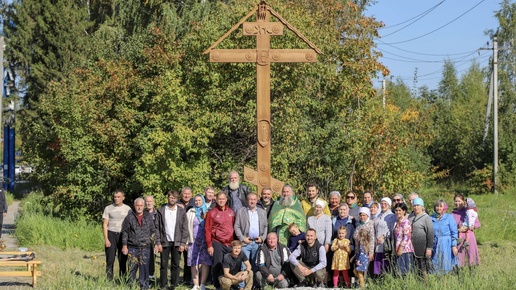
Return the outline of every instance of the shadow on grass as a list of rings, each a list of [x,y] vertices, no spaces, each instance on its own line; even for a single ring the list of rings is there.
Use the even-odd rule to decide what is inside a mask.
[[[75,276],[80,277],[86,280],[95,282],[96,283],[100,282],[99,281],[99,277],[97,277],[90,275],[83,274],[83,273],[77,270],[76,271],[72,271],[72,274]]]
[[[32,284],[31,283],[23,282],[0,282],[0,287],[7,287],[8,290],[10,286],[11,287],[16,287],[17,290],[20,287],[28,287],[32,288]]]

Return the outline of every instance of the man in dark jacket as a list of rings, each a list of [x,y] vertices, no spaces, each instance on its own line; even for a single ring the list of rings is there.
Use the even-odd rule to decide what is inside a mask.
[[[3,225],[3,219],[7,214],[8,208],[6,196],[4,190],[0,189],[0,239]]]
[[[273,198],[272,189],[268,187],[263,187],[262,190],[260,199],[258,202],[257,206],[265,210],[267,214],[267,219],[269,216],[272,208],[275,202]]]
[[[267,235],[266,243],[259,248],[256,262],[260,268],[256,273],[256,277],[261,289],[265,289],[265,285],[273,285],[274,288],[289,288],[289,277],[291,277],[291,273],[290,264],[288,260],[290,253],[287,247],[279,243],[276,233],[272,232]]]
[[[179,285],[179,265],[181,253],[186,250],[188,239],[188,226],[185,209],[177,205],[178,197],[178,193],[175,191],[168,191],[168,203],[160,207],[158,211],[158,225],[161,239],[160,241],[162,252],[161,250],[160,271],[160,287],[165,290],[168,286],[167,270],[169,263],[169,259],[171,259],[171,266],[170,270],[171,274],[171,279],[170,283],[172,288],[173,289]]]
[[[232,209],[235,213],[241,208],[247,206],[246,202],[248,193],[250,192],[247,186],[240,184],[240,179],[238,171],[231,171],[228,176],[229,180],[229,184],[221,190],[226,193],[227,197],[227,206]]]
[[[129,284],[132,284],[136,277],[136,272],[138,269],[139,275],[140,289],[149,289],[149,260],[151,253],[150,244],[151,246],[151,236],[153,235],[159,239],[159,232],[155,225],[151,215],[146,211],[144,211],[145,203],[142,198],[137,198],[134,202],[134,211],[128,213],[122,224],[122,253],[129,256],[128,260],[129,264]],[[154,252],[158,252],[159,248],[157,244],[154,248]]]

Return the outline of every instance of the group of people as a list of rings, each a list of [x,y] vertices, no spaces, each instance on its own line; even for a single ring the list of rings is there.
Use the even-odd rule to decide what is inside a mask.
[[[133,284],[138,271],[140,287],[146,290],[154,276],[154,260],[160,252],[159,286],[163,289],[173,289],[179,285],[180,258],[183,254],[184,281],[192,283],[194,290],[205,290],[205,282],[210,278],[217,289],[229,290],[233,287],[248,290],[272,285],[276,288],[286,288],[292,286],[349,287],[355,278],[363,288],[367,277],[375,278],[386,273],[403,276],[414,270],[424,278],[430,273],[445,274],[458,267],[480,264],[474,231],[480,226],[474,202],[458,193],[454,198],[455,208],[451,214],[447,213],[448,206],[444,200],[436,201],[431,216],[427,212],[424,202],[416,193],[409,194],[407,203],[401,194],[381,198],[378,203],[371,192],[363,192],[361,203],[356,193],[349,191],[343,198],[338,191],[331,191],[328,201],[320,197],[317,184],[307,185],[306,199],[300,201],[289,184],[284,186],[278,199],[274,200],[271,188],[263,188],[259,196],[240,183],[239,174],[233,170],[229,175],[229,185],[216,194],[214,187],[207,187],[203,194],[192,195],[192,189],[186,186],[179,192],[167,191],[167,204],[155,209],[153,196],[135,199],[133,211],[123,203],[124,193],[118,190],[113,193],[113,203],[105,208],[103,215],[103,226],[106,254],[106,271],[108,279],[113,279],[113,266],[117,253],[121,277],[127,275],[129,283]],[[167,276],[170,268],[170,282]]]

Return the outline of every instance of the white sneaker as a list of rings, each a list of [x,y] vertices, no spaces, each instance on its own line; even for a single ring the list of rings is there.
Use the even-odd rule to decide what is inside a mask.
[[[191,289],[194,290],[200,290],[200,287],[197,285],[196,285]]]
[[[204,284],[201,284],[200,289],[201,290],[206,290],[206,288]]]

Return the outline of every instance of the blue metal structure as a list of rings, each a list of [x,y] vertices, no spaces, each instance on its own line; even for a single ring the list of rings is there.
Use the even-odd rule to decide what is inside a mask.
[[[9,191],[13,192],[15,185],[15,129],[15,123],[14,106],[9,106],[7,111],[11,113],[9,116],[6,116],[4,126],[4,138],[3,171],[3,188]],[[9,87],[9,82],[12,81],[10,73],[4,73],[3,65],[2,64],[3,86],[3,94],[4,98],[8,98],[10,94]]]

